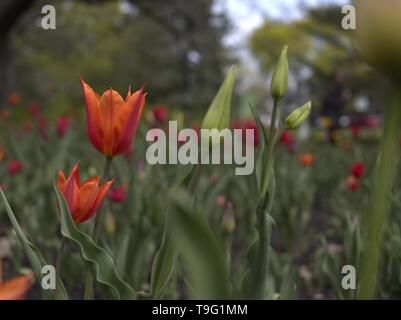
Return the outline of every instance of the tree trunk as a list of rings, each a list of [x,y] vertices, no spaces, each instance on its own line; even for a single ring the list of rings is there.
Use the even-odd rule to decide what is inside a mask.
[[[0,106],[4,105],[7,95],[13,88],[14,75],[13,68],[13,56],[10,37],[12,31],[17,24],[20,18],[33,4],[36,0],[1,0],[0,5]]]

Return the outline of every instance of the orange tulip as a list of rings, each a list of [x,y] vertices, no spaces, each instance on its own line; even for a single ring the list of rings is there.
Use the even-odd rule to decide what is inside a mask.
[[[90,178],[81,184],[78,167],[78,161],[67,179],[62,171],[58,171],[57,186],[60,192],[63,194],[68,206],[73,219],[76,224],[81,223],[91,218],[97,211],[108,192],[113,180],[109,180],[101,186],[99,186],[100,180],[98,176]]]
[[[298,158],[299,163],[304,167],[308,167],[313,165],[315,161],[315,156],[313,154],[307,153],[303,153],[305,154],[300,154]]]
[[[25,298],[27,293],[31,287],[34,281],[33,273],[30,274],[19,276],[4,282],[5,283],[0,283],[0,300],[20,300]]]
[[[118,92],[111,89],[103,93],[101,97],[87,84],[82,80],[83,91],[85,99],[87,126],[87,130],[90,141],[96,149],[107,156],[114,156],[124,153],[130,146],[138,125],[143,109],[145,101],[145,95],[141,89],[131,94],[130,88],[125,102]]]

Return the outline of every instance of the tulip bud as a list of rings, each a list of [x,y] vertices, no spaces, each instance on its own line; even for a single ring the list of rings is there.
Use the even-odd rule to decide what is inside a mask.
[[[298,108],[289,114],[285,120],[285,128],[288,129],[295,129],[299,127],[306,119],[310,113],[312,108],[312,105],[310,101],[309,101],[301,107]]]
[[[221,130],[229,127],[231,108],[231,101],[232,93],[234,85],[236,68],[233,65],[230,69],[224,81],[216,95],[213,100],[204,118],[202,124],[202,129],[216,129]]]
[[[356,47],[366,61],[375,67],[384,72],[391,77],[401,80],[401,35],[400,31],[401,27],[401,1],[397,0],[386,1],[368,0],[354,0],[357,16],[357,26],[355,34],[356,38]]]
[[[288,86],[288,71],[289,67],[288,66],[287,51],[288,47],[284,46],[282,50],[275,70],[274,70],[271,82],[271,95],[275,101],[279,100],[283,97],[287,90]]]

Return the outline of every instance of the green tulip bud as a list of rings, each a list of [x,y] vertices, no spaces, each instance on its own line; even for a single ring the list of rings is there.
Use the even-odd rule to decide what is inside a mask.
[[[236,67],[234,66],[230,68],[230,69],[224,81],[213,100],[203,120],[201,127],[203,129],[215,129],[222,130],[230,127],[229,126],[231,109],[231,100],[235,79]]]
[[[285,120],[285,128],[288,129],[295,129],[299,127],[306,119],[310,113],[312,108],[311,100],[307,102],[307,103],[290,113]]]
[[[287,90],[288,86],[288,71],[289,67],[288,66],[287,51],[288,47],[284,46],[282,50],[277,64],[275,69],[273,73],[271,84],[271,95],[275,101],[279,100],[283,97]]]
[[[201,134],[203,143],[207,143],[211,149],[215,147],[221,142],[222,137],[220,133],[222,134],[228,130],[230,121],[231,111],[231,100],[235,81],[236,67],[232,66],[227,74],[225,79],[218,91],[211,104],[202,122],[201,129],[206,129],[211,130],[210,134],[210,138],[204,140],[202,131]]]

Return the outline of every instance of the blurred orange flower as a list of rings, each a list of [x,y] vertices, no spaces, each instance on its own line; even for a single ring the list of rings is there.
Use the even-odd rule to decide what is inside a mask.
[[[81,184],[80,181],[80,177],[78,167],[78,161],[67,179],[62,171],[58,171],[57,184],[59,191],[63,194],[68,206],[73,219],[76,224],[84,222],[92,217],[100,206],[104,198],[107,194],[113,181],[114,180],[109,180],[101,186],[99,186],[100,180],[99,176],[89,178]]]
[[[90,141],[96,149],[107,156],[114,156],[124,153],[130,146],[138,125],[143,109],[145,101],[145,95],[141,89],[131,94],[130,88],[125,102],[118,92],[111,89],[103,93],[101,97],[87,84],[82,80],[83,89],[85,100],[86,110],[87,130]]]
[[[301,166],[306,167],[312,166],[314,163],[316,159],[314,155],[310,153],[303,153],[298,156],[298,162],[299,162]]]
[[[4,282],[5,283],[0,283],[0,300],[20,300],[25,298],[27,293],[31,287],[34,282],[34,277],[33,273],[26,274],[28,275],[19,276]]]
[[[11,93],[8,97],[8,102],[11,106],[15,106],[19,104],[21,99],[19,94],[15,93]]]

